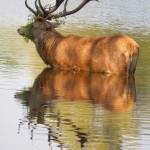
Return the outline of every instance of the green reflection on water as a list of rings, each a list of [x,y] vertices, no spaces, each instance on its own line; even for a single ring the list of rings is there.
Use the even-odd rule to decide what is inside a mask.
[[[35,50],[35,48],[33,44],[31,42],[27,44],[22,37],[19,36],[17,32],[17,28],[16,26],[14,27],[1,27],[0,42],[0,64],[1,70],[0,68],[1,74],[5,75],[5,72],[9,73],[7,74],[12,74],[16,76],[19,74],[19,73],[32,71],[34,77],[36,75],[36,72],[39,72],[38,69],[42,69],[45,65],[42,62]],[[18,74],[17,73],[18,71]],[[35,72],[35,75],[34,74]]]

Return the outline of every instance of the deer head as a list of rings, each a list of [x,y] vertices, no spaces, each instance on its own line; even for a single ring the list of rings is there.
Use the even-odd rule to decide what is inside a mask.
[[[37,38],[43,34],[48,31],[50,32],[54,32],[54,28],[58,27],[61,24],[53,22],[49,22],[43,18],[41,17],[37,17],[35,21],[32,23],[25,25],[27,26],[22,26],[22,27],[18,29],[18,33],[26,38],[27,38],[33,41],[34,43],[36,39]]]
[[[27,26],[22,26],[22,27],[18,29],[18,33],[23,36],[33,41],[34,41],[34,38],[38,36],[36,35],[40,35],[41,31],[43,34],[43,31],[49,31],[53,32],[54,30],[54,28],[58,27],[60,24],[61,23],[55,22],[55,19],[67,16],[75,13],[85,6],[88,2],[93,1],[91,0],[83,0],[81,4],[76,8],[70,11],[67,11],[67,8],[68,0],[56,0],[56,4],[52,7],[49,7],[48,11],[45,7],[42,6],[41,1],[42,0],[35,0],[35,5],[36,11],[31,8],[27,3],[27,0],[25,0],[25,4],[28,9],[32,12],[34,16],[34,20],[33,22],[26,25]],[[54,13],[59,7],[64,1],[64,7],[63,11],[60,12],[56,14],[57,13]],[[53,19],[53,23],[52,21]]]

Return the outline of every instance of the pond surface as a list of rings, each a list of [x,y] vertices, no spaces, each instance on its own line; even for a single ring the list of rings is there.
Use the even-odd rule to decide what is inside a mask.
[[[0,145],[1,149],[6,150],[10,149],[17,150],[51,150],[49,149],[58,150],[64,149],[73,150],[103,150],[108,149],[112,150],[129,149],[135,150],[139,149],[150,150],[150,84],[150,4],[148,0],[128,0],[124,1],[114,0],[99,0],[99,3],[91,2],[82,10],[74,15],[70,16],[65,19],[65,24],[59,29],[62,34],[75,34],[93,37],[103,35],[108,35],[118,33],[126,34],[131,36],[140,44],[140,54],[136,72],[135,78],[128,78],[113,76],[105,76],[101,74],[92,73],[68,72],[53,71],[49,69],[45,69],[46,67],[37,54],[33,42],[26,43],[22,37],[18,35],[16,31],[19,26],[26,24],[29,12],[24,5],[24,0],[0,0],[0,76],[0,116],[1,120],[0,127]],[[74,5],[69,4],[71,8],[77,4],[73,0]],[[43,0],[43,3],[47,4],[49,0]],[[29,0],[30,5],[33,1]]]

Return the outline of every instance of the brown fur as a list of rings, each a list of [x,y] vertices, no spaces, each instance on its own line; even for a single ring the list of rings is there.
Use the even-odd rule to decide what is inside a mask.
[[[106,75],[94,73],[82,72],[64,71],[60,71],[56,70],[46,69],[41,73],[35,81],[31,91],[30,98],[32,102],[30,104],[34,104],[38,105],[45,104],[53,99],[57,99],[57,97],[61,97],[66,101],[72,101],[72,100],[85,102],[85,103],[89,101],[95,104],[99,104],[105,108],[112,111],[120,112],[133,107],[135,100],[135,87],[134,78],[130,77],[121,76],[115,75]],[[41,107],[40,105],[39,108]]]
[[[86,71],[97,72],[103,72],[117,74],[134,74],[135,70],[135,66],[133,67],[132,68],[132,63],[136,65],[137,61],[137,56],[134,60],[134,57],[138,51],[138,46],[131,38],[121,35],[117,35],[108,37],[94,38],[86,38],[73,35],[65,37],[59,37],[55,43],[52,48],[52,44],[51,40],[47,40],[45,48],[45,53],[41,53],[41,54],[45,54],[45,59],[43,56],[43,59],[46,63],[58,68],[65,69],[70,69]]]
[[[41,20],[33,23],[34,27],[31,32],[31,40],[35,43],[38,53],[45,63],[51,65],[52,67],[59,68],[65,70],[77,70],[95,72],[102,72],[106,73],[119,74],[132,75],[134,74],[138,58],[139,50],[138,45],[132,38],[122,35],[117,35],[109,36],[94,38],[88,38],[75,35],[72,35],[64,37],[55,30],[51,23]]]

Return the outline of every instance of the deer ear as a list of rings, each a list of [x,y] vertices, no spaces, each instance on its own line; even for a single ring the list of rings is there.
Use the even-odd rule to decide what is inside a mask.
[[[56,28],[60,26],[62,24],[55,22],[51,22],[51,26],[52,28]]]
[[[51,22],[46,22],[46,28],[47,30],[51,30],[58,27],[60,24],[61,23]]]

